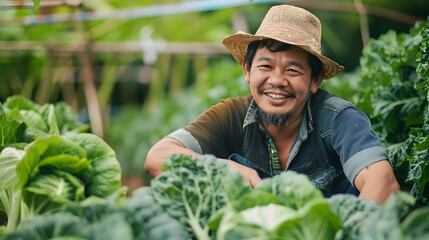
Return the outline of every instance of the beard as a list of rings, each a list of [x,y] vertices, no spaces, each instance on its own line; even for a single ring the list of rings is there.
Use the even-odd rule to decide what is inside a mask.
[[[268,125],[277,126],[281,126],[287,123],[287,122],[289,118],[289,113],[278,114],[274,114],[263,112],[265,111],[260,110],[260,116],[263,122],[264,122]]]
[[[275,126],[281,126],[287,123],[288,120],[290,115],[289,113],[274,114],[265,112],[260,108],[259,109],[259,113],[262,121],[268,125]],[[283,88],[280,88],[280,90],[291,98],[296,98],[296,95],[291,91],[289,91]],[[258,95],[263,95],[266,90],[273,89],[277,87],[271,87],[269,88],[265,88],[258,90]]]

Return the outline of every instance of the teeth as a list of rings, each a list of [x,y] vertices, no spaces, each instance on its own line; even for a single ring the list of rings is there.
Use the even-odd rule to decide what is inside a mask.
[[[267,96],[274,98],[280,99],[284,99],[288,97],[284,95],[274,94],[268,93]]]

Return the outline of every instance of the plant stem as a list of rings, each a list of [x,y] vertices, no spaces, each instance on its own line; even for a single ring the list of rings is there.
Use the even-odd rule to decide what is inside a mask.
[[[16,192],[12,192],[11,197],[12,200],[11,203],[10,213],[8,217],[7,230],[10,232],[14,231],[18,225],[21,211],[22,195],[22,191],[20,190]]]

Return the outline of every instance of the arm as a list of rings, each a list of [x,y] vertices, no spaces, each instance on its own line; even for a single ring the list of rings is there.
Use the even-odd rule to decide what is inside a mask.
[[[155,177],[162,173],[162,166],[168,157],[174,154],[182,154],[196,156],[200,156],[202,155],[186,148],[178,141],[172,138],[164,138],[155,144],[149,151],[146,158],[144,165],[144,169],[150,176]],[[233,161],[226,159],[219,159],[229,164],[232,169],[241,173],[245,181],[249,183],[253,187],[258,185],[261,181],[260,177],[255,170],[239,164]]]
[[[354,184],[360,192],[359,197],[370,199],[380,203],[384,203],[391,193],[398,191],[400,187],[394,175],[392,168],[387,160],[383,160],[372,164],[360,171],[355,177]]]
[[[162,166],[167,158],[175,154],[180,154],[196,156],[201,156],[201,155],[191,150],[187,149],[178,141],[172,138],[163,138],[155,144],[152,147],[148,152],[146,158],[144,165],[144,169],[150,176],[155,177],[159,175],[162,171]]]

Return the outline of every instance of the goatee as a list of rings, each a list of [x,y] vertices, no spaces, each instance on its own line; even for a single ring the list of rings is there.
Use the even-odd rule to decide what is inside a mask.
[[[289,116],[289,114],[288,113],[278,114],[273,114],[267,113],[261,110],[260,111],[260,116],[263,122],[264,122],[268,125],[277,126],[281,126],[287,123]]]

